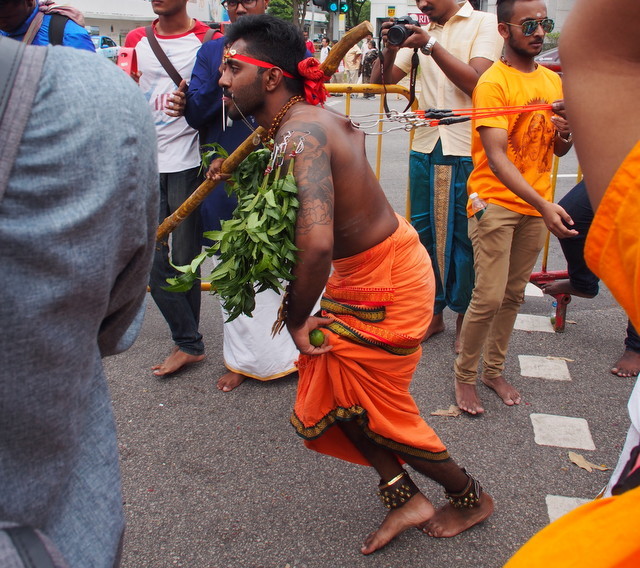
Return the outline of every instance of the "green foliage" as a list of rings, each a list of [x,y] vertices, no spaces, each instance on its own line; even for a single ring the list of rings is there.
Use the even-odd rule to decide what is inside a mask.
[[[551,49],[557,47],[559,42],[560,32],[552,32],[545,35],[544,43],[543,46],[543,50]]]
[[[293,22],[293,11],[292,0],[271,0],[267,9],[267,13],[273,16],[277,17],[286,21]]]
[[[250,316],[255,308],[255,294],[265,290],[284,291],[283,282],[295,279],[292,272],[297,260],[295,241],[295,226],[298,208],[297,187],[292,173],[294,160],[290,160],[284,177],[279,166],[268,168],[272,156],[270,150],[260,149],[249,155],[240,165],[226,186],[237,195],[238,203],[231,219],[222,222],[220,231],[206,232],[204,236],[215,243],[195,258],[190,265],[175,267],[181,274],[176,278],[168,279],[168,290],[180,292],[190,289],[198,279],[197,270],[205,259],[215,255],[219,255],[219,262],[210,275],[202,279],[211,282],[213,292],[219,294],[229,322],[242,314]],[[203,163],[207,164],[216,156],[227,157],[227,153],[219,145],[209,145],[213,149],[203,154]]]
[[[348,0],[350,8],[346,15],[346,24],[348,28],[354,27],[362,22],[370,19],[371,5],[370,0]]]

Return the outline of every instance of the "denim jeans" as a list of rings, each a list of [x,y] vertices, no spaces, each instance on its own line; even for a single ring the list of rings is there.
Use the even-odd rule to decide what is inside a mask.
[[[150,279],[151,294],[153,298],[169,326],[173,340],[180,350],[192,355],[204,354],[204,345],[202,335],[198,332],[201,300],[200,286],[197,282],[188,292],[170,292],[162,289],[166,284],[166,280],[179,274],[169,263],[169,253],[172,263],[177,266],[188,264],[201,252],[202,224],[199,210],[195,210],[172,232],[170,245],[157,243]],[[198,187],[200,180],[197,167],[185,171],[160,174],[160,222],[178,208],[181,203]]]
[[[573,228],[577,230],[579,234],[575,236],[561,239],[559,241],[566,259],[571,286],[575,289],[586,294],[596,296],[599,291],[599,279],[588,267],[584,258],[584,249],[588,231],[594,217],[594,213],[583,181],[581,181],[562,198],[559,203],[573,219],[574,224]],[[640,339],[633,325],[629,319],[627,329],[627,334],[625,341],[626,348],[635,352],[640,352]]]
[[[594,216],[593,210],[589,200],[584,182],[580,182],[563,197],[559,203],[567,212],[575,222],[572,228],[578,231],[578,235],[571,237],[559,239],[567,263],[570,282],[573,288],[585,294],[593,296],[597,295],[599,290],[599,279],[588,267],[584,258],[584,249],[588,231]]]

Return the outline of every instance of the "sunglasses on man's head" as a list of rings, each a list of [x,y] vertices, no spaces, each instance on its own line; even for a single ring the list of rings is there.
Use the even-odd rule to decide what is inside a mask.
[[[521,27],[524,36],[531,36],[537,29],[540,25],[545,33],[549,33],[553,31],[555,24],[553,19],[547,18],[538,20],[534,19],[525,20],[520,24],[515,24],[507,22],[503,22],[510,26]]]
[[[226,9],[230,8],[235,9],[237,8],[238,4],[242,4],[246,9],[251,8],[255,6],[258,0],[226,0],[222,2],[222,6]]]

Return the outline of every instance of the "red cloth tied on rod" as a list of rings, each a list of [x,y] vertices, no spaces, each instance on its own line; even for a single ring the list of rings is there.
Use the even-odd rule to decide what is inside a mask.
[[[322,69],[318,60],[313,57],[309,57],[299,62],[298,67],[298,71],[304,82],[304,91],[305,100],[310,104],[315,105],[319,104],[323,105],[327,97],[327,91],[324,85],[325,81],[329,80]]]

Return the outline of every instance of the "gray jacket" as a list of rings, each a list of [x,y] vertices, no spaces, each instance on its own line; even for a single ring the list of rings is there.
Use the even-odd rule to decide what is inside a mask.
[[[42,73],[33,102],[26,101],[19,81],[8,104],[8,117],[17,116],[21,105],[30,104],[29,116],[0,204],[0,520],[33,525],[48,535],[61,551],[72,568],[113,567],[124,526],[115,425],[101,357],[125,350],[132,344],[141,324],[158,214],[158,184],[155,131],[146,101],[133,81],[109,61],[94,54],[63,47],[28,47],[23,65],[28,65],[30,50],[47,50]],[[0,174],[3,164],[4,150],[0,154]]]

